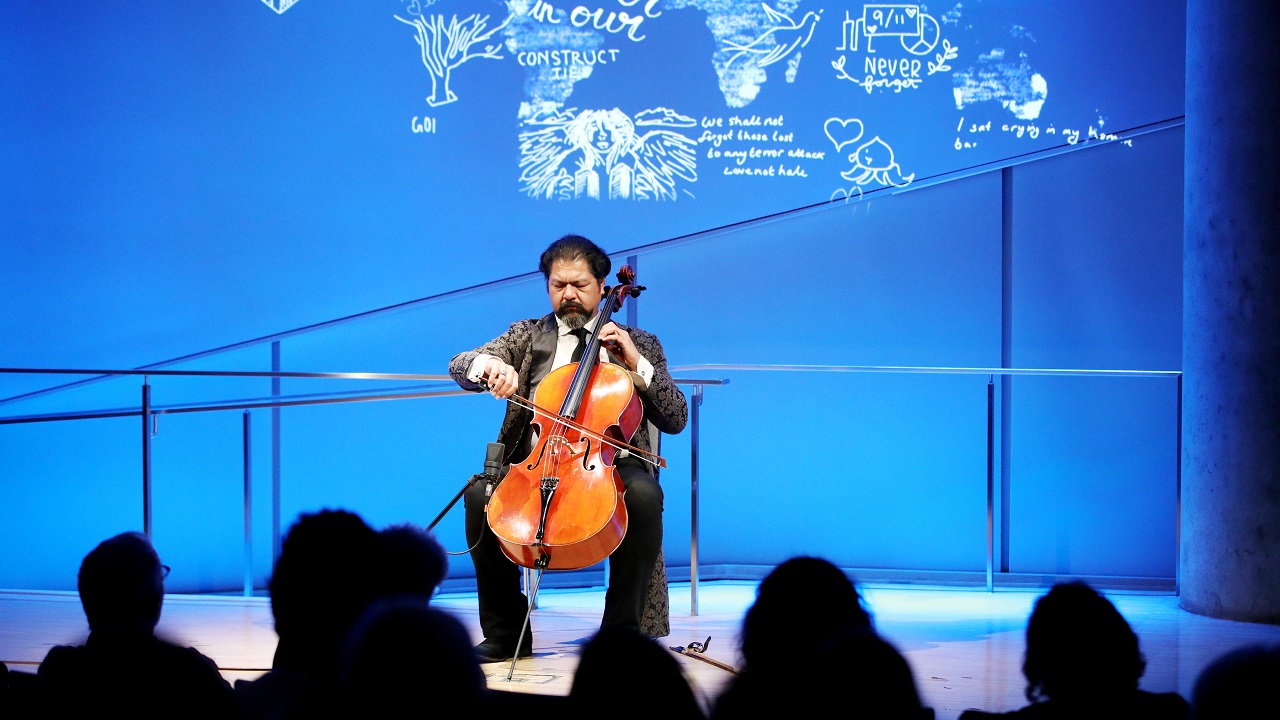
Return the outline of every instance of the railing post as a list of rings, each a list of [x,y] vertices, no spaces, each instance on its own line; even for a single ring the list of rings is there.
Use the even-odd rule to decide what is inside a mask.
[[[1176,377],[1176,469],[1175,504],[1175,596],[1181,596],[1181,533],[1182,474],[1183,418],[1183,375],[1180,371]]]
[[[142,441],[142,479],[143,501],[143,532],[150,540],[152,535],[151,498],[151,429],[152,415],[151,408],[150,387],[147,376],[144,376],[141,399]]]
[[[700,384],[695,386],[692,396],[691,409],[691,547],[690,562],[691,616],[698,616],[698,533],[699,521],[698,517],[699,449],[699,409],[702,402],[703,386]]]
[[[994,435],[994,374],[989,379],[986,390],[987,399],[986,416],[987,423],[986,474],[986,516],[987,530],[986,585],[988,593],[994,591],[994,486],[994,454],[995,450]]]
[[[249,411],[244,411],[242,418],[243,476],[244,510],[244,597],[253,597],[252,532],[252,464],[251,417]]]
[[[271,408],[272,495],[272,555],[273,563],[279,558],[281,551],[281,515],[280,511],[281,497],[281,408],[277,406]],[[276,340],[271,344],[271,365],[273,374],[281,372],[281,350],[280,341]],[[274,400],[278,400],[281,393],[281,378],[274,375],[271,379],[271,393]]]

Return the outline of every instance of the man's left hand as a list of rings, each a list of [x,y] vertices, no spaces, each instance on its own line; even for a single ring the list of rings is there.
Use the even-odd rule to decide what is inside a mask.
[[[641,357],[629,334],[613,322],[609,322],[600,332],[600,342],[604,347],[623,362],[628,369],[634,372],[638,368],[640,357]]]

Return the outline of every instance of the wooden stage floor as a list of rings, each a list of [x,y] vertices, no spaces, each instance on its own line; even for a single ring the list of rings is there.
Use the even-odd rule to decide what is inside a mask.
[[[967,707],[1006,711],[1025,704],[1020,670],[1026,620],[1041,590],[1001,590],[991,593],[975,589],[886,585],[861,587],[879,631],[905,654],[915,673],[921,696],[941,720],[952,720]],[[1150,691],[1176,691],[1188,698],[1199,671],[1224,652],[1249,643],[1280,643],[1280,627],[1210,619],[1179,610],[1175,595],[1107,593],[1137,632],[1149,666],[1140,686]],[[269,667],[276,642],[268,599],[221,596],[168,595],[159,633],[179,643],[194,646],[216,661],[228,680],[257,677]],[[566,694],[570,686],[579,647],[598,626],[604,589],[543,589],[534,615],[535,657],[518,661],[513,679],[507,682],[508,663],[484,665],[491,687],[542,694]],[[75,593],[0,592],[0,660],[14,670],[34,672],[51,645],[82,642],[88,631]],[[688,583],[671,584],[671,634],[659,642],[669,647],[709,641],[706,656],[737,666],[737,631],[744,613],[754,597],[756,582],[719,581],[699,583],[698,616],[690,616],[691,597]],[[688,656],[677,656],[703,703],[710,703],[732,675],[724,669]],[[474,593],[439,594],[433,604],[454,612],[480,640]]]

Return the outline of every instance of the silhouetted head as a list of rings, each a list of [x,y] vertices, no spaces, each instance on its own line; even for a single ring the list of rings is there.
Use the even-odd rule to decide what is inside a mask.
[[[571,263],[581,260],[585,262],[591,273],[597,281],[603,281],[611,270],[611,261],[608,255],[592,241],[580,235],[568,234],[551,243],[541,255],[538,268],[544,275],[549,281],[552,267],[557,261]]]
[[[410,524],[402,524],[385,528],[378,533],[378,543],[380,551],[381,576],[379,580],[379,595],[386,596],[408,594],[429,600],[446,577],[448,566],[447,556],[443,547],[432,534],[417,526]]]
[[[755,601],[745,616],[740,640],[742,657],[747,668],[758,669],[781,663],[793,663],[797,653],[812,651],[830,637],[849,628],[871,629],[872,621],[853,582],[837,567],[825,559],[800,555],[785,561],[773,569],[760,584]]]
[[[1191,696],[1188,720],[1237,720],[1241,718],[1262,717],[1258,710],[1272,704],[1273,684],[1280,675],[1280,645],[1250,645],[1223,654],[1207,666],[1197,678]]]
[[[390,718],[413,715],[426,717],[432,709],[466,718],[469,710],[483,716],[477,709],[487,696],[486,680],[474,652],[468,631],[461,622],[446,612],[429,606],[424,598],[403,595],[374,602],[354,626],[346,644],[342,659],[341,682],[343,696],[352,717]]]
[[[572,703],[582,710],[581,717],[599,714],[599,708],[612,708],[626,718],[671,718],[675,720],[696,720],[704,716],[698,700],[683,674],[679,663],[669,651],[637,630],[625,627],[609,626],[600,629],[584,646],[574,676],[569,696]]]
[[[92,632],[114,634],[152,634],[160,618],[164,591],[164,569],[156,552],[146,536],[137,532],[126,532],[105,540],[85,556],[79,569],[78,588],[81,601]]]
[[[821,644],[811,663],[818,673],[812,686],[814,694],[812,708],[841,707],[843,716],[853,718],[893,718],[901,720],[934,716],[923,707],[911,668],[905,657],[890,643],[870,628],[851,626],[839,632]]]
[[[284,654],[285,664],[296,666],[321,666],[335,661],[341,645],[354,622],[376,595],[378,575],[378,535],[356,514],[341,510],[325,510],[312,514],[305,514],[288,530],[270,581],[271,605],[280,642],[277,651],[277,663]]]
[[[1092,698],[1116,697],[1135,691],[1145,670],[1145,661],[1139,649],[1138,639],[1128,623],[1111,602],[1083,582],[1059,583],[1037,601],[1026,630],[1026,648],[1023,669],[1027,682],[1026,696],[1032,703],[1049,699],[1070,702]]]

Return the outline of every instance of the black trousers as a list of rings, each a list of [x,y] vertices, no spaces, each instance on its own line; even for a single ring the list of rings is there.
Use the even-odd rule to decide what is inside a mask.
[[[614,464],[626,489],[624,500],[628,515],[628,528],[622,542],[609,558],[609,580],[601,626],[625,626],[639,630],[650,579],[662,544],[662,519],[663,493],[658,482],[641,461],[625,456]],[[503,554],[497,540],[488,526],[485,514],[485,487],[483,482],[476,482],[469,487],[465,497],[466,520],[465,527],[476,575],[480,625],[486,639],[515,644],[529,605],[520,587],[520,568]]]

